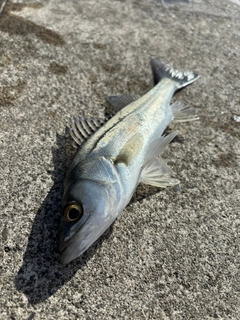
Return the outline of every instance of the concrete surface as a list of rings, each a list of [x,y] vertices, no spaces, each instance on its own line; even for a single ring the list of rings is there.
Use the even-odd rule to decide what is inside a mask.
[[[0,234],[1,240],[0,287],[0,319],[7,319],[240,319],[240,239],[239,169],[240,143],[240,57],[240,7],[238,1],[216,0],[191,1],[187,4],[168,5],[169,1],[142,1],[84,0],[80,1],[44,0],[39,2],[27,1],[1,1],[2,7],[0,18],[0,126],[1,144],[0,199],[1,207]],[[69,146],[65,131],[70,116],[81,113],[96,117],[104,115],[104,95],[123,94],[142,94],[151,88],[152,82],[149,61],[152,56],[161,59],[177,68],[195,70],[202,76],[197,82],[178,93],[174,98],[199,109],[200,121],[173,125],[168,130],[178,130],[178,136],[163,155],[169,160],[181,184],[179,188],[162,190],[145,186],[140,187],[130,204],[111,228],[80,258],[66,266],[60,265],[55,251],[64,175],[75,151]]]

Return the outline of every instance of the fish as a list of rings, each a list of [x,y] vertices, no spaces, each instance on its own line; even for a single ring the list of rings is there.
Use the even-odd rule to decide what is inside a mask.
[[[60,254],[60,260],[61,264],[67,264],[83,254],[104,232],[110,226],[129,203],[139,183],[143,183],[163,188],[179,184],[179,180],[172,177],[173,171],[164,161],[161,156],[165,148],[176,136],[177,132],[173,132],[167,135],[162,134],[171,121],[180,122],[198,119],[193,109],[178,102],[170,104],[173,94],[178,90],[194,82],[200,76],[195,72],[184,72],[173,69],[168,65],[152,57],[151,64],[154,85],[151,90],[139,98],[135,96],[111,96],[107,99],[117,112],[106,123],[92,118],[77,117],[72,119],[70,133],[79,149],[66,174],[62,204],[61,221],[59,231],[58,250]]]

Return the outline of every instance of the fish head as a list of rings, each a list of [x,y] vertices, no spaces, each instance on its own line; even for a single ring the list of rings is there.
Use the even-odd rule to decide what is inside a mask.
[[[106,162],[104,158],[97,161],[91,161],[84,165],[77,166],[66,180],[63,201],[61,221],[59,233],[59,240],[58,249],[61,255],[60,262],[66,264],[78,257],[91,246],[112,223],[120,212],[119,205],[121,194],[121,187],[119,183],[118,175],[114,167],[110,161]],[[99,165],[103,166],[99,172]]]

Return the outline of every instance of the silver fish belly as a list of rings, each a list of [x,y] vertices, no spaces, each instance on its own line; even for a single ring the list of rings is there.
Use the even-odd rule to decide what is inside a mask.
[[[155,86],[143,96],[136,100],[130,97],[110,97],[109,101],[120,110],[107,122],[89,137],[81,146],[67,173],[64,188],[63,205],[59,237],[59,251],[61,255],[61,263],[66,264],[78,257],[91,246],[112,223],[128,204],[139,183],[144,183],[160,187],[175,186],[179,181],[171,177],[172,171],[162,159],[160,155],[177,133],[172,133],[166,136],[162,136],[163,132],[172,120],[177,121],[187,121],[197,119],[192,110],[178,103],[170,105],[170,101],[175,91],[195,81],[198,77],[197,73],[187,72],[182,72],[172,69],[155,59],[151,59],[151,63]],[[81,144],[82,138],[85,137],[98,127],[97,123],[88,119],[78,118],[73,124],[72,136],[77,143]]]

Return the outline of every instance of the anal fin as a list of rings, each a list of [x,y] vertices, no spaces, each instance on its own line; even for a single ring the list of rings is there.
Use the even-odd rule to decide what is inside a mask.
[[[173,114],[173,121],[176,122],[183,122],[197,120],[199,119],[199,117],[196,112],[196,109],[183,104],[182,103],[177,101],[178,102],[173,103],[171,106]]]

